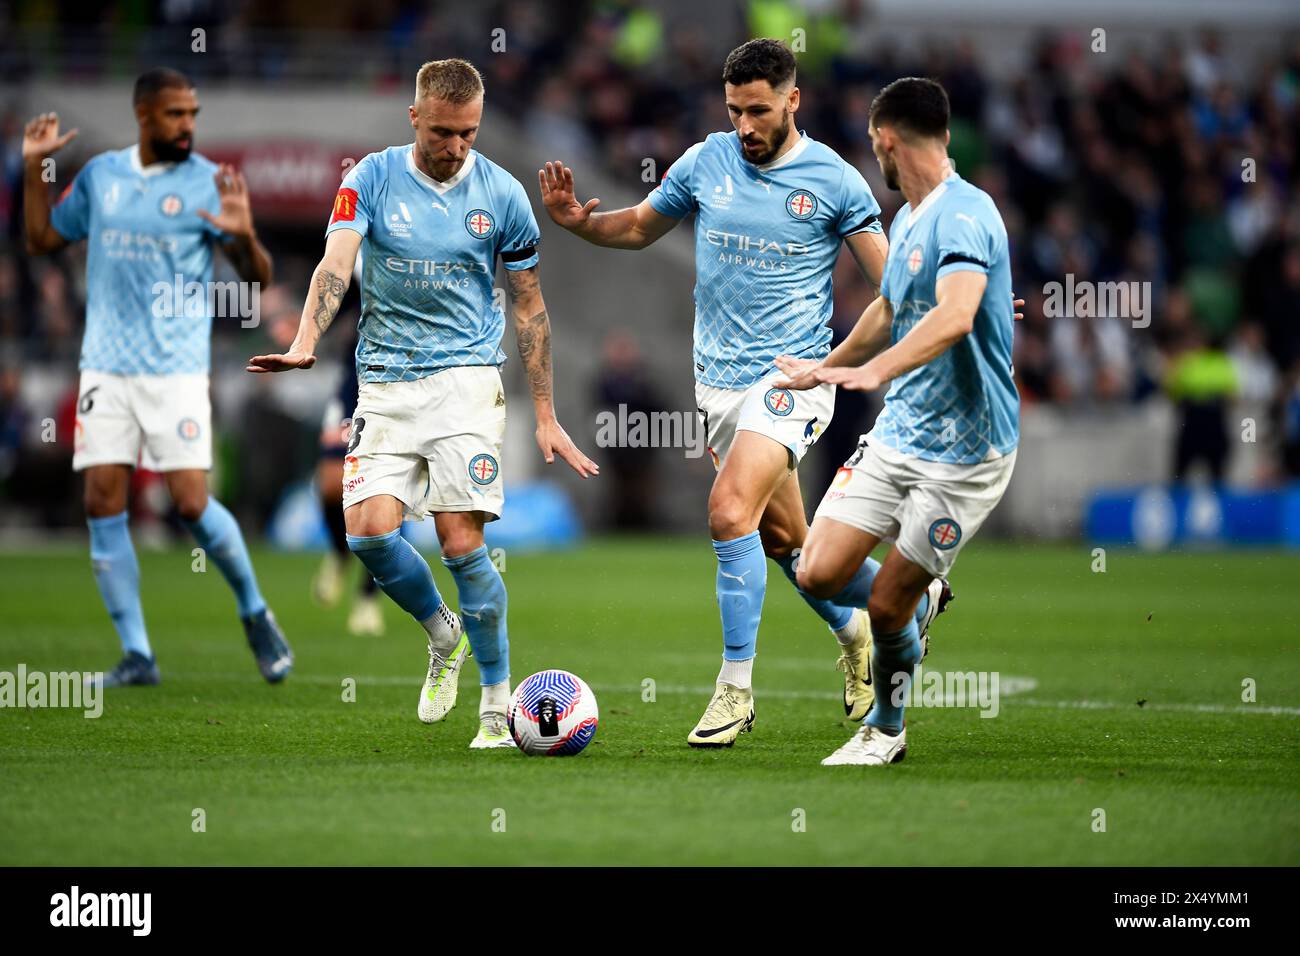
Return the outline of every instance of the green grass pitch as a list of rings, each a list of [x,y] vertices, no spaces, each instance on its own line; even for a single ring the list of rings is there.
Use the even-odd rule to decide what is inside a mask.
[[[583,675],[598,694],[601,722],[596,741],[576,759],[527,758],[513,751],[469,752],[476,721],[477,669],[466,665],[459,705],[444,723],[425,727],[414,716],[426,659],[421,631],[389,602],[385,638],[353,639],[344,630],[346,608],[324,611],[308,598],[316,556],[256,552],[261,584],[296,650],[296,671],[282,687],[266,686],[258,676],[219,572],[192,573],[189,549],[141,554],[145,616],[164,675],[160,688],[109,691],[99,720],[68,710],[0,709],[0,864],[839,864],[1295,865],[1300,862],[1300,555],[1275,553],[1145,555],[1112,550],[1105,573],[1093,573],[1090,548],[973,543],[952,576],[958,600],[935,625],[927,671],[988,671],[1023,679],[991,720],[972,709],[912,708],[907,761],[889,768],[822,768],[818,761],[846,739],[834,642],[772,565],[759,644],[755,729],[730,750],[692,751],[683,739],[705,706],[721,653],[712,552],[701,539],[595,540],[563,554],[507,555],[514,679],[549,666]],[[107,670],[118,648],[82,549],[0,555],[4,623],[0,670]],[[356,702],[342,701],[347,677],[356,679]],[[191,829],[195,808],[205,811],[206,832]],[[1246,678],[1255,681],[1255,703],[1241,701]],[[655,700],[643,701],[644,680],[655,681]],[[439,565],[439,587],[455,594]]]

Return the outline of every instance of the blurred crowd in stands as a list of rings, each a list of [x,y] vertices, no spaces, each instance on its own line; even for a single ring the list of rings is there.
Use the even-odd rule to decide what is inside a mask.
[[[1175,478],[1198,464],[1218,478],[1245,411],[1269,450],[1252,482],[1265,485],[1300,473],[1300,40],[1280,33],[1271,55],[1247,62],[1228,57],[1212,30],[1188,40],[1094,54],[1083,30],[1044,35],[1034,41],[1024,70],[992,72],[974,45],[959,36],[901,47],[854,1],[818,3],[813,14],[786,0],[734,3],[734,45],[753,35],[789,37],[801,29],[799,126],[863,170],[890,222],[902,198],[886,188],[870,150],[866,110],[877,88],[900,75],[927,75],[942,80],[953,104],[951,155],[958,172],[992,194],[1009,229],[1016,291],[1028,301],[1016,334],[1015,365],[1023,399],[1074,414],[1114,414],[1162,393],[1182,417]],[[344,82],[405,89],[418,63],[435,55],[467,55],[481,67],[494,108],[506,109],[556,157],[580,168],[595,164],[631,190],[646,191],[645,159],[653,159],[658,176],[691,144],[726,125],[716,39],[631,0],[566,4],[564,17],[542,0],[507,0],[492,6],[487,19],[505,29],[506,51],[491,55],[449,4],[343,3],[334,23],[383,55],[352,55]],[[82,327],[84,246],[36,263],[21,254],[21,131],[28,103],[0,104],[0,485],[31,434],[18,393],[22,362],[58,358],[73,364]],[[111,23],[66,2],[55,10],[121,42],[130,25],[152,38],[202,22],[213,32],[200,82],[302,75],[296,3],[119,5]],[[1071,275],[1075,281],[1150,283],[1149,326],[1126,314],[1053,314],[1046,291]],[[846,256],[836,274],[836,331],[843,336],[870,295]],[[274,249],[287,287],[302,289],[318,251],[318,231]],[[36,62],[11,38],[0,42],[0,71],[7,83],[31,76]],[[56,60],[74,81],[112,60],[82,46]],[[610,391],[605,379],[592,384],[593,397]],[[607,348],[627,361],[625,342]]]

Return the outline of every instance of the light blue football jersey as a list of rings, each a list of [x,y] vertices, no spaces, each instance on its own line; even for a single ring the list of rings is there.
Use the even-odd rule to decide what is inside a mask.
[[[781,354],[821,359],[830,352],[833,300],[832,273],[844,238],[860,231],[881,232],[880,208],[861,174],[829,148],[802,134],[799,142],[775,162],[759,167],[744,159],[736,132],[717,132],[690,148],[674,163],[648,198],[654,210],[677,219],[695,212],[696,265],[694,355],[697,382],[726,389],[745,389],[774,370],[774,359]]]
[[[936,279],[959,270],[973,270],[987,274],[987,283],[971,332],[935,359],[894,380],[885,396],[884,407],[868,437],[903,453],[936,462],[971,464],[1009,453],[1017,447],[1019,436],[1019,395],[1013,379],[1012,358],[1014,313],[1007,231],[990,196],[953,173],[913,210],[908,203],[901,208],[891,226],[889,251],[880,292],[893,307],[891,342],[896,344],[936,303]]]
[[[218,166],[196,153],[180,163],[157,163],[142,168],[137,146],[96,155],[80,172],[51,211],[51,224],[69,243],[87,238],[86,325],[79,367],[126,375],[208,372],[210,359],[211,298],[207,293],[212,275],[212,244],[225,236],[196,214],[199,208],[217,215],[221,201],[213,178]],[[198,283],[204,294],[187,294],[186,285]]]
[[[345,177],[326,233],[347,228],[362,234],[362,308],[356,357],[359,382],[413,381],[449,367],[501,365],[506,357],[500,346],[505,326],[504,310],[492,295],[497,257],[508,270],[525,270],[538,264],[539,229],[522,185],[506,171],[472,149],[453,179],[440,183],[416,168],[411,144],[366,155]]]

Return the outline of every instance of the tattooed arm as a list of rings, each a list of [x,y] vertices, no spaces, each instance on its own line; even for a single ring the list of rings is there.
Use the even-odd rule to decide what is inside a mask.
[[[316,363],[315,347],[321,336],[333,321],[349,286],[362,236],[351,229],[338,229],[327,237],[325,255],[315,270],[303,309],[297,334],[289,349],[283,354],[253,356],[246,367],[247,371],[256,373],[275,372],[298,368],[309,369]]]
[[[599,474],[599,467],[577,448],[556,419],[553,401],[553,381],[550,324],[541,292],[537,266],[522,270],[507,270],[513,301],[512,309],[521,361],[528,381],[537,419],[536,439],[547,464],[553,463],[556,453],[583,478]]]

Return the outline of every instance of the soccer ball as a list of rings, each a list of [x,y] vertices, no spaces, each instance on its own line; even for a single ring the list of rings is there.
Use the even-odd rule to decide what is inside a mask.
[[[508,724],[519,749],[529,755],[565,756],[580,753],[595,736],[598,723],[598,711],[596,699],[589,686],[579,677],[564,670],[545,670],[532,675],[520,683],[515,690],[507,711]]]

